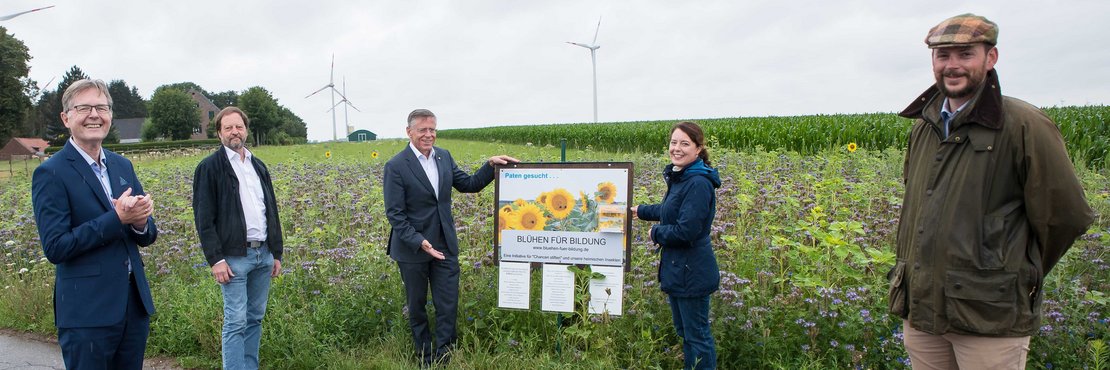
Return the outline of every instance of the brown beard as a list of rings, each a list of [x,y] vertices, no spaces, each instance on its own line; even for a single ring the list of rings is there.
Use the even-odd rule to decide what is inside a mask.
[[[983,71],[982,75],[976,76],[970,71],[963,73],[956,73],[948,71],[942,71],[941,75],[936,77],[936,85],[939,89],[946,97],[960,99],[969,97],[975,93],[984,82],[988,73],[986,66],[986,60],[984,60],[984,64],[982,65]],[[944,77],[964,77],[968,79],[968,83],[963,88],[954,91],[947,88],[943,81]]]

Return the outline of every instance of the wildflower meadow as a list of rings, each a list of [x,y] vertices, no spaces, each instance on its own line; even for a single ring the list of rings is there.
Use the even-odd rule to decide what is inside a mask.
[[[721,272],[721,290],[712,296],[711,320],[722,369],[890,369],[909,368],[901,340],[901,320],[887,314],[887,272],[894,263],[894,240],[901,205],[903,150],[871,147],[868,140],[805,152],[727,148],[710,128],[710,152],[722,179],[712,237]],[[390,228],[384,214],[381,176],[384,163],[407,144],[402,139],[364,143],[331,143],[254,149],[272,172],[286,243],[283,275],[274,280],[263,333],[261,360],[263,368],[414,369],[398,268],[384,252]],[[625,275],[623,316],[566,314],[497,309],[498,272],[491,245],[497,228],[554,227],[597,228],[597,224],[574,224],[578,218],[596,220],[597,199],[609,196],[603,183],[594,194],[552,191],[520,204],[496,204],[492,185],[480,193],[454,196],[462,265],[458,350],[448,369],[680,369],[682,348],[672,326],[669,306],[657,283],[658,250],[647,241],[648,223],[632,221],[632,269]],[[175,357],[184,368],[219,367],[222,299],[199,246],[190,205],[193,170],[209,149],[145,156],[134,161],[138,176],[153,199],[160,234],[157,242],[142,251],[156,306],[147,354]],[[1031,343],[1030,368],[1080,369],[1106,365],[1110,295],[1110,222],[1101,216],[1110,212],[1110,182],[1106,168],[1079,163],[1077,169],[1098,219],[1047,279],[1043,326]],[[0,180],[0,249],[0,327],[53,335],[51,296],[54,268],[43,256],[31,209],[29,175]],[[650,150],[609,152],[595,146],[567,151],[567,161],[626,161],[634,163],[633,204],[658,203],[666,190],[660,172],[668,161],[662,147]],[[558,162],[557,147],[440,139],[438,145],[451,151],[463,170],[472,171],[493,154],[509,154],[528,162]],[[566,225],[547,222],[541,209],[557,210]],[[540,273],[533,275],[532,307],[539,307]],[[496,225],[494,212],[505,212],[504,223]]]

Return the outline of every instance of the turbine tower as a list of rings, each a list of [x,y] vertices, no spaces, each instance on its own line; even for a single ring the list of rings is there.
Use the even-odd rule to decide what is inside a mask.
[[[343,92],[339,95],[343,98],[339,102],[332,106],[332,108],[328,110],[334,112],[335,108],[344,103],[344,114],[345,128],[349,128],[348,114],[347,107],[353,108],[357,111],[362,112],[358,108],[353,105],[346,97],[345,76],[343,79]],[[347,134],[350,135],[349,131]]]
[[[33,104],[38,104],[39,100],[45,92],[46,90],[56,78],[56,76],[51,78],[48,82],[40,86],[36,84],[36,91],[34,95],[30,96],[30,98]],[[45,127],[41,124],[39,120],[35,120],[36,122],[33,129],[33,134],[37,137],[41,137],[45,132]]]
[[[334,53],[332,57],[331,69],[329,77],[329,83],[305,97],[306,99],[326,89],[330,89],[331,93],[331,101],[333,108],[336,104],[335,99],[335,95],[338,94],[346,100],[342,93],[339,93],[334,86]],[[334,109],[332,109],[333,131],[333,141],[338,141],[336,123],[337,125],[336,117]]]
[[[0,16],[0,21],[6,21],[12,19],[21,15],[42,10],[47,9],[54,7],[54,5],[50,5],[52,6],[48,6],[34,9],[26,11],[16,13],[3,16]]]
[[[601,19],[599,18],[594,38],[591,44],[587,44],[572,42],[567,42],[567,43],[589,49],[593,68],[593,86],[594,112],[594,123],[598,123],[597,94],[597,86],[596,63],[596,50],[600,48],[600,46],[597,42],[598,31],[599,31]]]

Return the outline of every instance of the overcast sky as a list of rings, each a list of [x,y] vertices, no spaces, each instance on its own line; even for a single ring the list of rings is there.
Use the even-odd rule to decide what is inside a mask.
[[[591,122],[593,115],[589,50],[563,42],[590,42],[601,16],[597,66],[600,121],[621,121],[899,111],[932,82],[928,50],[923,41],[929,28],[950,16],[966,12],[984,15],[1000,25],[998,69],[1003,92],[1039,106],[1109,104],[1110,96],[1110,1],[950,1],[926,2],[886,1],[370,1],[146,1],[6,0],[0,3],[0,16],[51,4],[56,7],[0,23],[31,49],[31,77],[42,85],[77,65],[93,78],[125,80],[148,99],[157,86],[190,80],[213,92],[263,86],[308,124],[309,140],[331,140],[333,132],[330,95],[305,96],[328,83],[331,56],[335,55],[335,84],[340,90],[345,76],[347,96],[361,112],[349,110],[350,125],[389,137],[404,137],[405,116],[414,108],[429,108],[439,116],[439,129],[525,124]],[[342,110],[337,115],[339,137],[345,136]]]

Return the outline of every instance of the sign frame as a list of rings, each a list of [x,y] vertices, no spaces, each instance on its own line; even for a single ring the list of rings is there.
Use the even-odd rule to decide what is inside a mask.
[[[497,226],[501,224],[501,215],[498,210],[502,204],[502,169],[522,170],[534,169],[539,170],[587,169],[626,170],[627,176],[623,184],[626,190],[623,199],[623,227],[620,229],[623,237],[623,269],[626,273],[631,271],[631,233],[632,215],[629,209],[633,199],[633,185],[634,171],[632,162],[537,162],[535,163],[519,163],[496,167],[494,185],[494,225],[491,238],[494,249],[495,265],[500,266],[502,245],[500,237],[502,230]],[[531,266],[533,270],[542,268],[543,262],[532,261]],[[572,265],[584,266],[592,264],[576,264]]]

